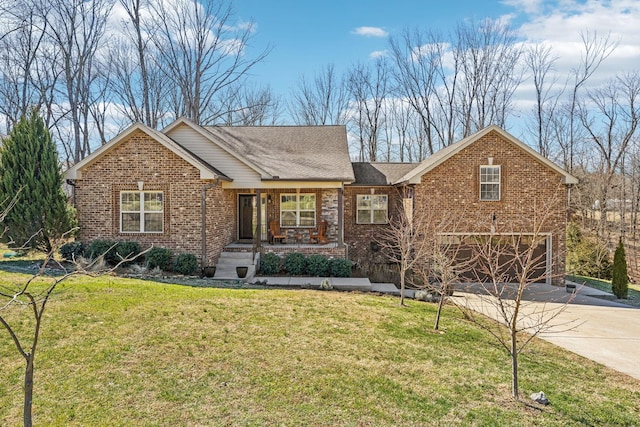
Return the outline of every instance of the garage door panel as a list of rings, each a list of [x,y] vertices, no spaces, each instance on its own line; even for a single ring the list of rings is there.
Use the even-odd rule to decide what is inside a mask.
[[[518,282],[524,268],[528,266],[527,282],[545,282],[547,270],[547,244],[546,240],[537,245],[531,253],[530,261],[527,261],[531,240],[528,236],[516,236],[498,241],[492,241],[490,245],[487,240],[488,236],[468,236],[459,244],[450,246],[450,253],[455,257],[460,268],[458,272],[462,279],[477,282],[491,282],[494,275],[500,282]],[[497,271],[493,275],[491,271]]]

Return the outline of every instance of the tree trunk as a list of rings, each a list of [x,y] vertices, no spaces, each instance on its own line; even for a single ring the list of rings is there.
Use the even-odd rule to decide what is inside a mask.
[[[514,399],[519,400],[518,372],[518,358],[517,339],[517,335],[516,331],[511,331],[511,346],[512,370],[512,392]]]
[[[400,305],[402,306],[406,305],[404,304],[405,292],[405,278],[406,270],[401,265],[400,280],[401,287],[400,292]]]
[[[27,362],[25,371],[24,384],[24,398],[23,417],[24,427],[32,427],[32,397],[33,393],[34,363],[34,353],[27,353]]]
[[[434,330],[438,330],[439,328],[439,322],[443,305],[444,305],[444,301],[447,294],[448,288],[446,285],[443,285],[440,291],[440,298],[438,304],[437,312],[434,326]]]

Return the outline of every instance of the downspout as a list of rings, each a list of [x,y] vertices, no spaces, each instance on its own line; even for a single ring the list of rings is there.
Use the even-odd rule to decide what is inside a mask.
[[[218,187],[220,184],[220,179],[216,179],[216,181],[212,183],[206,184],[202,187],[201,194],[201,198],[202,232],[202,245],[201,264],[201,268],[207,267],[206,260],[206,255],[207,251],[206,242],[206,191],[211,188]]]

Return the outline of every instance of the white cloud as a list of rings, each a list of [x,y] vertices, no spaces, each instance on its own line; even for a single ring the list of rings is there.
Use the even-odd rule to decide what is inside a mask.
[[[383,50],[379,51],[374,51],[369,54],[369,58],[371,59],[375,59],[386,56],[388,53],[388,51],[386,50]]]
[[[543,0],[504,0],[500,3],[522,10],[528,14],[537,14],[542,10],[542,6]]]
[[[514,11],[507,15],[523,48],[540,43],[550,46],[552,50],[551,55],[557,58],[547,78],[548,84],[555,80],[552,93],[557,94],[567,89],[564,84],[572,85],[572,70],[580,67],[585,51],[584,37],[603,39],[608,37],[610,43],[614,44],[615,48],[581,89],[586,90],[601,86],[614,77],[637,70],[640,63],[640,38],[636,36],[640,27],[640,1],[636,0],[502,0],[503,4],[514,7]],[[513,98],[514,107],[524,116],[530,111],[535,99],[534,87],[530,75],[525,71],[525,79],[519,86]],[[516,127],[521,127],[523,123],[515,118]]]
[[[383,38],[388,36],[388,32],[383,29],[379,27],[361,26],[363,27],[359,27],[352,31],[353,34],[359,35],[367,37],[378,37]]]
[[[640,2],[636,0],[611,0],[607,1],[587,0],[548,0],[543,2],[538,0],[505,0],[504,3],[519,8],[525,12],[525,16],[519,16],[520,26],[515,29],[525,45],[543,42],[551,46],[558,59],[556,66],[558,72],[566,72],[578,66],[584,51],[583,37],[588,33],[599,38],[608,37],[610,42],[618,45],[601,66],[591,83],[601,82],[615,75],[637,69],[640,62],[640,40],[637,36],[640,25]]]

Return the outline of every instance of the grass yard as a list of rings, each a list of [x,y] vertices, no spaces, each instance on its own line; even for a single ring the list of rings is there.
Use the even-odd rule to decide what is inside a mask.
[[[584,276],[571,275],[567,275],[567,279],[579,284],[583,284],[596,289],[607,292],[612,293],[612,288],[611,281],[609,280],[598,279]],[[628,290],[627,299],[620,299],[619,302],[635,306],[640,306],[640,285],[633,283],[628,283]]]
[[[400,308],[398,299],[367,294],[294,290],[253,290],[197,288],[109,277],[72,279],[59,289],[48,306],[36,362],[34,409],[35,425],[78,426],[168,426],[195,425],[218,426],[361,426],[488,425],[503,426],[640,425],[640,382],[541,341],[535,341],[521,357],[521,392],[524,397],[543,389],[553,404],[546,407],[528,406],[510,399],[510,368],[507,355],[493,344],[492,338],[464,319],[454,307],[445,307],[442,323],[446,333],[432,333],[435,305],[410,301],[410,307]],[[0,341],[0,426],[21,425],[23,362],[3,329]],[[0,284],[27,278],[20,274],[0,272]],[[9,316],[28,318],[24,309]]]

